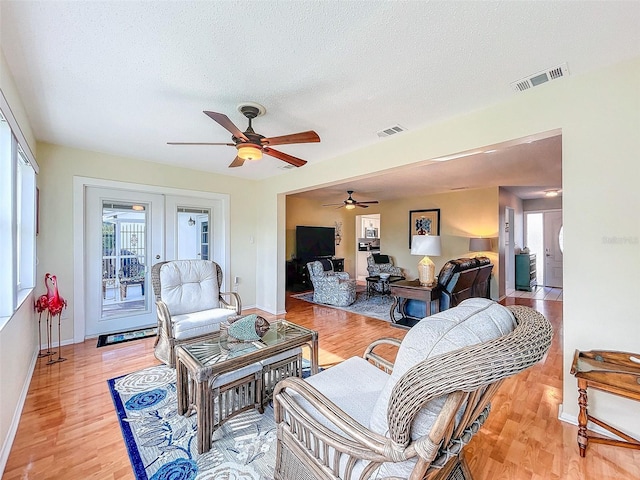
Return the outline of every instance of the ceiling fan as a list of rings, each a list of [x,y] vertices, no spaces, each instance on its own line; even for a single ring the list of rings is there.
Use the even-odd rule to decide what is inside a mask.
[[[351,195],[355,192],[350,190],[346,192],[348,193],[348,198],[341,203],[335,204],[325,204],[321,206],[338,206],[338,208],[344,207],[347,209],[353,209],[357,206],[363,208],[368,208],[369,204],[376,204],[380,203],[377,200],[360,202],[353,199]]]
[[[181,142],[168,142],[169,145],[223,145],[235,147],[237,151],[237,156],[229,166],[230,168],[242,166],[246,160],[258,160],[262,158],[263,153],[298,167],[304,166],[308,162],[301,159],[273,149],[271,146],[275,145],[320,142],[320,138],[315,131],[308,131],[275,137],[267,138],[253,130],[252,125],[253,119],[264,114],[267,110],[262,106],[255,103],[246,103],[238,106],[238,110],[248,119],[249,124],[245,132],[240,131],[225,114],[208,111],[203,112],[232,134],[232,143],[211,143],[201,142],[197,143]]]

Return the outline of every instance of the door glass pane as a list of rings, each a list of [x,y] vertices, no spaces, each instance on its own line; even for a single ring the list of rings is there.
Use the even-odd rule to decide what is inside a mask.
[[[103,202],[102,217],[102,317],[128,315],[146,311],[147,278],[148,274],[145,264],[147,249],[148,204],[135,204]]]
[[[178,207],[177,212],[177,259],[210,259],[210,234],[209,229],[211,213],[209,209],[182,207]]]

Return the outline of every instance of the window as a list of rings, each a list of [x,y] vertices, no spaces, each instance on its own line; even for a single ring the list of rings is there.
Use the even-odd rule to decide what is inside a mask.
[[[20,303],[35,285],[36,173],[32,163],[18,141],[6,116],[0,110],[0,317],[10,317],[15,311]]]

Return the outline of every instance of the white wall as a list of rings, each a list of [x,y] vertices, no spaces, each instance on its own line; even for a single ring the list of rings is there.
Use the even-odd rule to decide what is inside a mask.
[[[574,350],[602,349],[640,351],[640,324],[634,298],[640,287],[640,278],[636,273],[640,260],[640,189],[636,188],[639,176],[640,124],[640,57],[587,75],[566,77],[517,94],[507,102],[381,141],[376,144],[271,180],[262,185],[265,193],[258,212],[261,224],[259,240],[272,255],[276,252],[278,259],[266,263],[258,281],[258,294],[264,304],[284,306],[284,210],[280,202],[283,194],[449,154],[561,128],[563,141],[563,206],[565,234],[564,275],[564,409],[568,416],[577,416],[576,381],[568,374]],[[640,436],[640,416],[621,399],[611,398],[606,402],[595,402],[590,411],[622,429]],[[266,284],[268,280],[278,276],[278,289]],[[618,265],[615,282],[611,281],[611,265]]]

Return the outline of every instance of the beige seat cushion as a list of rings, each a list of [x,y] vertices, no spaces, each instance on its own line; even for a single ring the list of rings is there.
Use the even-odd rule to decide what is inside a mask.
[[[220,323],[224,321],[229,317],[236,314],[235,310],[220,308],[214,308],[207,310],[199,311],[172,316],[171,319],[173,327],[174,338],[177,340],[182,340],[220,331]]]

